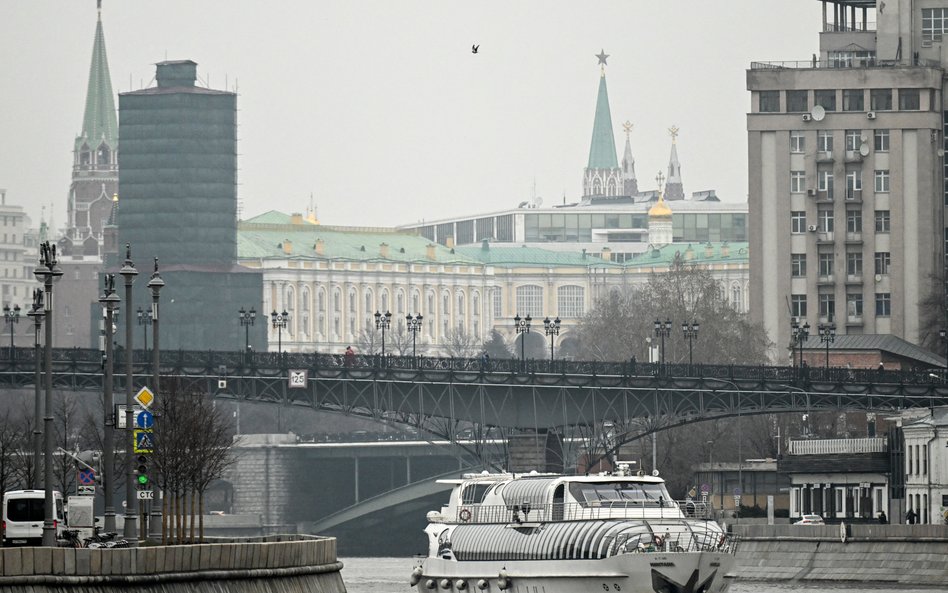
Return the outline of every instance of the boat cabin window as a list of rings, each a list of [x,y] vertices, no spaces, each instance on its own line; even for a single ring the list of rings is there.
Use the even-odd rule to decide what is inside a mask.
[[[667,504],[671,499],[663,483],[608,482],[590,483],[572,482],[569,486],[571,494],[576,501],[585,506],[619,505],[630,504],[650,506],[659,506],[660,502]]]
[[[494,484],[488,483],[477,483],[473,484],[470,484],[464,487],[461,493],[461,504],[478,504],[482,502],[487,492]]]

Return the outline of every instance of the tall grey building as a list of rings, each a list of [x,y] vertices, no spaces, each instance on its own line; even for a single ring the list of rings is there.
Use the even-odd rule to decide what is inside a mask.
[[[819,35],[819,53],[801,62],[753,62],[746,76],[752,97],[748,123],[749,181],[750,309],[776,343],[775,359],[787,361],[792,319],[808,322],[813,336],[819,324],[835,324],[836,334],[894,334],[916,344],[930,336],[932,320],[926,319],[921,302],[941,292],[945,251],[945,127],[944,67],[948,60],[948,45],[942,42],[948,26],[948,0],[822,0],[823,28]]]

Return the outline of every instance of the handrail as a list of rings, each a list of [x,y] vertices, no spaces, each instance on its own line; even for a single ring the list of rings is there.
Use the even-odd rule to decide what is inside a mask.
[[[467,524],[521,524],[525,523],[600,520],[606,519],[613,520],[626,518],[635,520],[664,519],[711,519],[712,509],[708,503],[693,500],[660,502],[654,500],[630,501],[598,501],[583,503],[556,503],[524,507],[520,505],[498,505],[464,504],[456,508],[453,516],[442,517],[450,523]]]

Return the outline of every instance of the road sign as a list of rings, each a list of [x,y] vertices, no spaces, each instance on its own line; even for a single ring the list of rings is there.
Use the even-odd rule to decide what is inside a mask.
[[[152,413],[146,410],[142,410],[135,418],[135,423],[138,428],[145,429],[149,429],[153,427],[154,423],[154,417]]]
[[[736,508],[740,507],[741,501],[741,495],[734,495],[734,504],[735,508]]]
[[[144,408],[148,409],[154,401],[155,397],[153,393],[147,386],[143,386],[134,397],[134,400],[138,403]]]
[[[116,406],[115,419],[115,427],[118,429],[126,429],[126,411],[127,407],[123,404],[119,404]],[[143,411],[140,405],[133,405],[133,425],[142,411]]]
[[[141,490],[137,492],[137,500],[154,500],[154,490]]]
[[[742,489],[739,487],[735,487],[733,491],[733,494],[736,496],[740,496],[742,493]]]
[[[77,494],[81,496],[95,496],[95,486],[81,485],[77,485]]]
[[[95,482],[95,470],[85,468],[78,470],[77,475],[77,483],[82,486],[94,486]]]
[[[707,494],[711,492],[711,487],[709,484],[705,483],[701,485],[701,493],[703,494]]]
[[[152,453],[154,446],[154,437],[151,430],[143,429],[137,429],[133,431],[134,445],[133,449],[135,453]]]
[[[289,370],[289,388],[306,388],[308,379],[307,375],[308,371],[306,370]]]

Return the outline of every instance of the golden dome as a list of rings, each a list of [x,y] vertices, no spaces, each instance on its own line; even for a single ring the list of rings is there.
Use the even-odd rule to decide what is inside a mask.
[[[662,193],[661,195],[660,193],[658,202],[649,209],[648,214],[650,218],[664,217],[669,219],[672,215],[672,210],[665,204]]]

